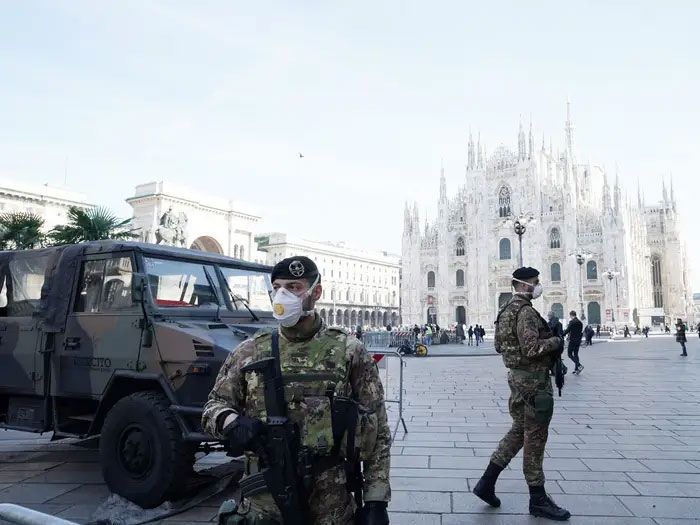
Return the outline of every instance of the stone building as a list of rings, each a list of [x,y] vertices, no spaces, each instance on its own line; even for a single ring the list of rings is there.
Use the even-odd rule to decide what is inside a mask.
[[[135,227],[139,229],[142,242],[161,243],[212,252],[255,262],[264,262],[266,254],[258,252],[254,239],[260,217],[229,201],[208,196],[199,196],[190,189],[161,181],[142,184],[136,187],[134,196],[126,199],[133,209],[133,222]]]
[[[657,206],[646,206],[640,191],[632,198],[624,191],[616,174],[613,178],[601,167],[578,160],[568,104],[563,147],[555,153],[551,143],[535,147],[531,124],[528,136],[520,125],[517,153],[502,145],[486,156],[479,137],[475,145],[470,133],[467,149],[467,162],[464,182],[453,195],[448,195],[444,173],[440,177],[437,219],[421,223],[417,204],[405,207],[402,246],[402,320],[406,324],[433,322],[446,326],[459,321],[491,328],[501,306],[511,297],[511,272],[520,265],[519,237],[515,232],[516,223],[526,226],[522,238],[522,264],[539,268],[545,293],[534,304],[542,312],[555,311],[562,319],[572,309],[591,324],[656,326],[676,317],[687,318],[692,305],[682,230],[673,195],[667,196],[664,185],[662,202]]]
[[[66,222],[67,214],[70,207],[75,207],[86,210],[94,207],[83,194],[63,188],[10,181],[0,181],[0,213],[29,212],[40,216],[44,219],[46,231]]]
[[[316,262],[322,276],[323,294],[316,307],[324,321],[331,325],[349,328],[359,325],[369,328],[379,328],[388,325],[397,326],[399,322],[399,257],[383,252],[373,252],[350,249],[342,243],[316,242],[293,237],[283,233],[271,233],[256,237],[259,250],[267,253],[267,264],[272,265],[285,258],[297,255],[306,255]]]

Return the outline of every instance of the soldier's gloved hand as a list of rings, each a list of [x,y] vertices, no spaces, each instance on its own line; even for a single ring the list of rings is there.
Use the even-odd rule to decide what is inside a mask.
[[[361,525],[389,525],[389,520],[387,508],[387,502],[383,501],[367,501],[361,511],[359,523]]]
[[[229,443],[229,453],[236,455],[241,455],[247,450],[251,450],[254,443],[257,439],[264,431],[265,425],[260,419],[254,418],[244,415],[238,415],[235,420],[224,427],[222,432]]]

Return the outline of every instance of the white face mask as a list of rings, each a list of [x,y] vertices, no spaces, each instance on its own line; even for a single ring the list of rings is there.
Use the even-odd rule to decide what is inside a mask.
[[[541,283],[537,283],[539,284],[536,284],[531,292],[526,292],[524,293],[529,293],[531,295],[532,299],[536,299],[540,297],[542,295],[543,291],[543,287]],[[530,283],[517,279],[512,279],[523,284],[525,284],[531,287],[534,286]]]
[[[313,315],[314,310],[306,311],[303,308],[303,301],[310,296],[318,281],[318,278],[309,289],[300,296],[296,295],[284,287],[280,287],[275,294],[273,300],[273,317],[279,321],[281,326],[288,328],[297,324],[302,316],[308,316]]]

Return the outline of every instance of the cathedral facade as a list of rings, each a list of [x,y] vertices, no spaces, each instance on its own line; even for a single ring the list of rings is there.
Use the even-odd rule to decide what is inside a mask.
[[[576,160],[573,129],[568,104],[563,145],[556,154],[550,144],[535,148],[531,125],[528,137],[520,125],[517,154],[502,145],[486,156],[480,142],[469,137],[465,179],[456,194],[448,195],[445,178],[441,172],[437,219],[421,223],[417,204],[406,204],[402,245],[401,312],[402,324],[436,323],[445,327],[459,321],[491,328],[500,308],[511,297],[511,273],[522,265],[538,267],[545,292],[533,305],[542,313],[553,311],[562,319],[575,309],[584,323],[635,327],[674,324],[677,317],[687,320],[693,309],[682,227],[671,183],[670,194],[662,181],[662,200],[655,206],[646,206],[639,187],[634,198],[624,191],[617,176],[610,176],[603,168]]]

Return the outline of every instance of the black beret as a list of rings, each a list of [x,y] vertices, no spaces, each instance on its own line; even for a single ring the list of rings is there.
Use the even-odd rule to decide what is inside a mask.
[[[273,268],[271,278],[272,283],[277,278],[293,280],[296,279],[305,279],[311,281],[315,280],[319,274],[317,266],[310,258],[303,256],[296,256],[281,260]]]
[[[522,267],[515,270],[512,275],[513,278],[523,281],[539,276],[539,271],[534,268],[530,267]]]

